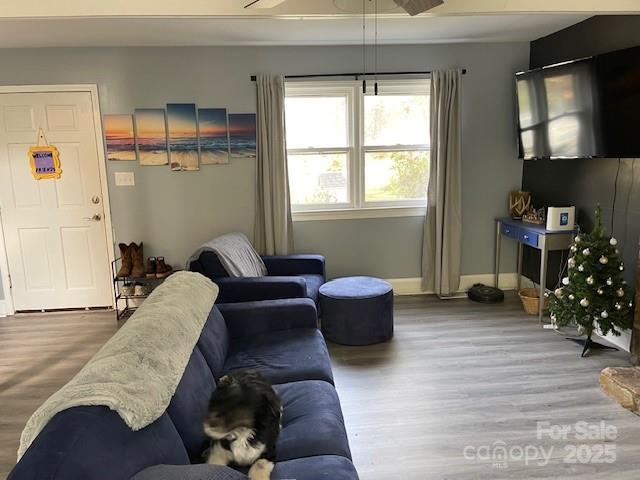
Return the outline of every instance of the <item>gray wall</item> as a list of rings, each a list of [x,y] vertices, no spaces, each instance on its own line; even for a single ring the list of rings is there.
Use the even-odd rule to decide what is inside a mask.
[[[284,47],[44,49],[0,49],[0,84],[7,85],[42,83],[98,83],[102,113],[127,113],[138,107],[162,107],[168,102],[195,102],[200,106],[225,106],[232,112],[255,112],[255,89],[248,76],[257,72],[274,73],[315,73],[351,71],[360,67],[360,47]],[[509,44],[478,44],[389,46],[380,48],[379,59],[380,70],[418,70],[460,66],[469,69],[463,84],[463,213],[464,219],[463,274],[491,273],[493,254],[493,217],[506,213],[507,191],[520,186],[522,163],[515,158],[513,72],[527,68],[529,45],[525,43]],[[253,160],[235,158],[229,166],[204,166],[199,172],[171,172],[168,167],[142,167],[132,162],[108,163],[112,215],[116,241],[145,241],[146,254],[165,255],[169,262],[180,265],[199,244],[216,235],[232,230],[239,230],[251,235],[253,230],[255,165]],[[420,277],[422,230],[422,218],[402,218],[300,222],[295,223],[296,250],[302,252],[319,252],[327,255],[329,276],[362,273],[389,278]],[[136,187],[114,187],[113,171],[135,171]],[[514,271],[514,265],[506,262],[505,270]]]

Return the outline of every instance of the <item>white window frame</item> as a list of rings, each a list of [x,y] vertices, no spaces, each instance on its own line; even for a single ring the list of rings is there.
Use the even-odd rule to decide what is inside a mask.
[[[345,203],[305,205],[292,206],[293,221],[343,219],[424,216],[426,212],[426,199],[367,202],[365,198],[365,153],[370,152],[395,151],[421,151],[430,149],[430,144],[420,145],[396,145],[364,146],[364,100],[361,81],[286,81],[286,97],[322,97],[331,95],[345,96],[347,103],[347,147],[339,147],[292,149],[287,150],[287,154],[334,153],[347,153],[347,192],[349,201]],[[428,79],[404,79],[402,80],[378,80],[378,94],[430,94],[430,83]],[[369,80],[367,94],[372,93],[373,85]]]

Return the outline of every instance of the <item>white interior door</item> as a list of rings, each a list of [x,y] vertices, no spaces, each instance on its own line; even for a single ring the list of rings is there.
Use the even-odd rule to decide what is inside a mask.
[[[96,130],[91,92],[73,92],[17,93],[0,93],[0,208],[12,286],[11,293],[15,310],[30,310],[111,306],[111,279],[101,184]],[[40,127],[44,132],[48,142],[57,147],[60,154],[62,174],[60,179],[36,180],[31,173],[28,158],[28,148],[36,144]]]

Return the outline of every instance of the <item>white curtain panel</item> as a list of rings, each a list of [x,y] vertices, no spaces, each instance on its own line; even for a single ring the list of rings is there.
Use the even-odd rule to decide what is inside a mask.
[[[443,298],[457,292],[460,284],[462,215],[461,193],[461,69],[443,71],[433,71],[431,78],[431,141],[430,174],[427,196],[428,200],[424,228],[422,262],[422,276],[423,290],[432,291]]]
[[[269,255],[283,255],[293,251],[293,236],[289,192],[285,129],[284,80],[283,75],[257,75],[257,177],[256,212],[254,234],[254,246],[259,253]]]

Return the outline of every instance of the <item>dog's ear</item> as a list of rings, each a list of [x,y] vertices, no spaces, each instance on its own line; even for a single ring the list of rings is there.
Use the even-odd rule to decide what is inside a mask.
[[[233,377],[229,375],[225,375],[219,379],[218,384],[219,387],[223,387],[228,386],[235,382]]]

